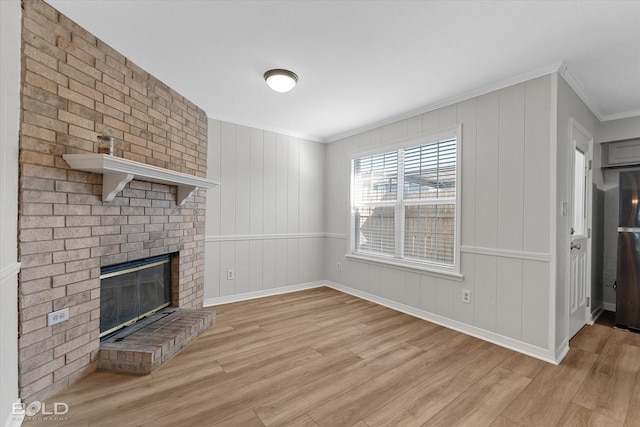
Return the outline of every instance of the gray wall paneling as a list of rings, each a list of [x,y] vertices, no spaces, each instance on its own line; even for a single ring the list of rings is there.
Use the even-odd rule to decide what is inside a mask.
[[[344,258],[348,243],[346,239],[328,238],[325,250],[326,262],[325,276],[328,280],[466,324],[547,349],[549,336],[549,296],[550,284],[549,259],[550,161],[550,128],[551,76],[542,77],[328,144],[326,156],[326,189],[349,189],[349,153],[390,143],[398,137],[432,132],[445,127],[462,124],[462,235],[462,282],[417,271],[408,271]],[[327,197],[326,232],[347,235],[348,193],[341,193],[339,197]],[[461,303],[462,289],[472,290],[472,304]],[[544,261],[527,259],[527,252],[533,253]],[[339,272],[334,268],[337,261],[343,266]]]
[[[322,280],[324,272],[324,239],[322,235],[325,204],[324,176],[325,148],[323,144],[221,121],[209,119],[209,145],[208,158],[211,163],[208,176],[223,182],[219,188],[209,190],[206,229],[205,255],[206,259],[205,280],[205,299],[240,295]],[[235,279],[227,280],[227,269],[234,269]]]

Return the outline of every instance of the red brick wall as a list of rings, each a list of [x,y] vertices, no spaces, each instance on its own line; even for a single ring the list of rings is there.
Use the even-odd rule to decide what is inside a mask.
[[[94,369],[99,343],[99,273],[102,266],[165,253],[179,252],[174,305],[190,308],[201,307],[203,302],[205,192],[201,190],[182,207],[176,205],[176,187],[133,180],[112,202],[102,202],[101,193],[102,176],[69,169],[61,154],[94,152],[98,134],[116,137],[115,155],[137,161],[202,177],[206,177],[207,119],[203,111],[41,0],[23,0],[22,113],[20,137],[19,252],[22,267],[19,283],[19,372],[21,396],[26,403],[43,399],[64,388]],[[47,328],[47,313],[69,306],[70,319],[66,322]]]

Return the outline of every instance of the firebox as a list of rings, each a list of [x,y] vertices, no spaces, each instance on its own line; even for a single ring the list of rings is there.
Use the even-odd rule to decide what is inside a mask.
[[[100,314],[100,338],[104,339],[120,329],[154,313],[159,310],[171,304],[171,255],[167,254],[100,268],[101,269]]]

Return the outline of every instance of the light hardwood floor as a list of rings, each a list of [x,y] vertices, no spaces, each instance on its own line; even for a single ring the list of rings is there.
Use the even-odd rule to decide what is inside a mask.
[[[323,288],[214,307],[218,316],[213,327],[153,374],[139,377],[100,372],[91,374],[46,402],[66,402],[70,409],[65,422],[27,421],[23,425],[160,426],[395,426],[456,426],[640,426],[640,334],[622,332],[600,325],[586,327],[572,340],[570,353],[558,367],[430,323],[327,288]]]

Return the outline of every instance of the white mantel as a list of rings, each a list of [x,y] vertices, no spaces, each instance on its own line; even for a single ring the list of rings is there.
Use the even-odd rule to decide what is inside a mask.
[[[112,201],[117,194],[124,188],[127,183],[134,179],[145,181],[178,186],[177,201],[181,207],[198,188],[211,189],[221,184],[216,181],[166,169],[106,154],[97,154],[63,154],[64,159],[72,169],[103,174],[103,201]]]

